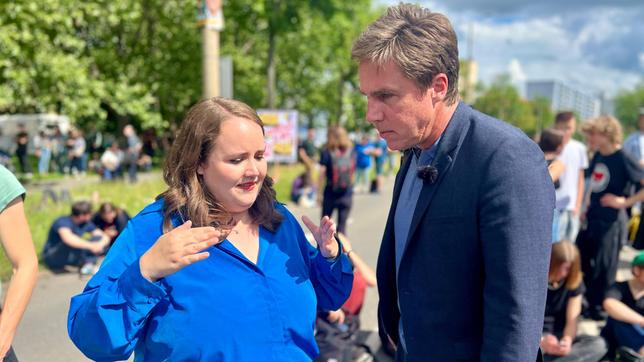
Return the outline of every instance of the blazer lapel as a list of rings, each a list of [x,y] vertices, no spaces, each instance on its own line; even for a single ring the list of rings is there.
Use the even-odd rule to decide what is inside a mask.
[[[441,183],[448,171],[457,153],[469,126],[467,121],[470,111],[470,107],[460,102],[439,142],[437,153],[431,164],[438,170],[438,178],[434,184],[425,183],[418,199],[412,220],[405,249],[406,250],[410,243],[413,235],[432,200]]]
[[[381,250],[394,250],[394,216],[404,179],[411,162],[410,151],[408,150],[403,151],[403,156],[400,169],[396,176],[392,201],[388,215],[382,241]],[[388,252],[387,255],[394,255]]]
[[[412,155],[410,150],[405,150],[402,157],[403,157],[399,171],[396,176],[394,187],[392,205],[397,205],[401,189],[404,182],[404,178],[407,173],[411,163],[411,157]],[[395,207],[391,207],[391,210],[395,210]],[[394,216],[391,213],[390,217]]]

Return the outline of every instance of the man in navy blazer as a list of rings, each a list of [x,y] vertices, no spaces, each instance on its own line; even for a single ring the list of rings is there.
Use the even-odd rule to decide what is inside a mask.
[[[359,64],[360,89],[367,97],[367,120],[375,126],[391,148],[406,151],[396,180],[393,199],[378,259],[379,318],[381,335],[396,346],[397,361],[450,361],[530,362],[541,359],[539,348],[545,306],[552,220],[554,209],[554,189],[542,154],[537,145],[516,128],[476,111],[459,101],[457,86],[458,76],[458,55],[456,35],[447,17],[415,5],[401,4],[387,10],[384,15],[369,26],[353,46],[352,56]]]

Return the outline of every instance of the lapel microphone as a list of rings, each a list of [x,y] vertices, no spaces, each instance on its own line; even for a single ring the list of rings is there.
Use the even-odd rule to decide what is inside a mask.
[[[435,183],[437,181],[438,177],[438,171],[436,167],[429,165],[424,165],[426,166],[421,166],[417,167],[417,177],[418,177],[423,180],[424,183],[427,183],[431,185]]]

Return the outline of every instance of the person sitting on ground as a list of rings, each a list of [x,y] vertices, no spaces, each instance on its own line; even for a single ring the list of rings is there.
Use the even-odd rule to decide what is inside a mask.
[[[126,211],[115,206],[111,202],[106,202],[101,204],[98,211],[93,216],[91,222],[105,233],[110,239],[110,247],[116,239],[125,228],[130,218]]]
[[[338,338],[344,341],[350,340],[354,341],[350,335],[354,335],[360,328],[359,315],[363,306],[367,288],[376,286],[377,280],[375,272],[359,255],[354,249],[348,238],[343,233],[337,233],[338,237],[343,246],[344,253],[352,263],[354,276],[351,292],[348,298],[339,310],[327,311],[321,311],[316,322],[316,340],[320,349],[320,354],[315,361],[326,361],[336,358],[341,362],[355,359],[363,350],[354,348],[351,358],[343,354],[347,351],[342,351],[342,345],[347,342],[339,343]]]
[[[291,187],[291,201],[303,207],[312,207],[316,205],[317,188],[312,184],[309,173],[306,170],[293,180]]]
[[[78,201],[71,206],[71,215],[60,217],[54,221],[49,231],[47,240],[43,248],[42,257],[43,262],[52,270],[59,270],[67,266],[81,266],[80,274],[93,274],[96,269],[96,256],[103,255],[110,242],[110,237],[104,233],[91,222],[92,213],[90,203],[86,201]],[[90,239],[85,239],[85,234],[90,234]]]
[[[103,153],[100,159],[100,162],[102,166],[102,178],[105,180],[111,180],[116,177],[121,175],[122,165],[124,155],[123,151],[119,150],[118,142],[112,142],[108,147]]]
[[[354,270],[354,279],[350,295],[341,308],[333,313],[336,317],[331,318],[335,320],[341,319],[340,323],[344,320],[345,316],[358,316],[361,310],[364,300],[367,287],[376,287],[377,281],[375,271],[364,261],[354,249],[348,238],[344,234],[339,232],[338,236],[344,248],[344,252],[352,263]]]
[[[632,267],[631,271],[634,277],[633,279],[613,284],[606,293],[606,298],[604,299],[603,306],[608,315],[608,319],[606,325],[602,331],[602,335],[608,340],[612,348],[627,348],[640,355],[640,358],[644,358],[644,252],[640,252],[632,261]]]
[[[579,251],[575,245],[569,241],[553,242],[551,254],[550,265],[548,276],[548,288],[544,320],[543,334],[540,345],[544,354],[544,361],[574,361],[581,360],[591,362],[599,361],[605,354],[607,350],[605,341],[600,337],[584,335],[577,335],[577,322],[581,312],[583,295],[585,288],[581,271]]]

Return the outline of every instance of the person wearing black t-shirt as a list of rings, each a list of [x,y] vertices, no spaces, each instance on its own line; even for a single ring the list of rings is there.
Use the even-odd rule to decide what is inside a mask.
[[[640,358],[644,358],[644,252],[640,252],[634,259],[632,263],[632,271],[634,278],[628,281],[615,283],[607,292],[603,305],[609,316],[606,326],[602,332],[614,347],[627,347],[640,354]]]
[[[32,170],[28,158],[28,151],[29,135],[26,128],[23,124],[18,124],[18,131],[15,138],[16,142],[16,149],[15,154],[18,159],[20,167],[22,172],[26,174],[31,174]]]
[[[548,289],[544,320],[543,333],[540,345],[544,354],[544,361],[555,361],[559,362],[570,361],[582,361],[595,362],[600,360],[607,351],[605,341],[600,337],[584,335],[577,336],[577,320],[581,312],[582,298],[585,289],[582,279],[579,252],[574,244],[568,241],[553,242],[548,279]]]
[[[348,136],[346,129],[340,126],[329,127],[327,134],[327,143],[321,152],[319,162],[320,166],[318,178],[318,192],[317,201],[322,207],[322,216],[327,216],[331,218],[335,210],[337,210],[337,231],[342,233],[347,234],[346,226],[349,214],[352,207],[353,193],[352,175],[349,176],[351,183],[345,188],[337,188],[334,184],[334,179],[340,177],[338,174],[334,175],[334,159],[343,158],[345,154],[352,158],[352,170],[355,165],[355,157],[352,153],[353,145]]]
[[[582,270],[584,274],[584,282],[587,288],[586,296],[588,303],[587,315],[592,319],[600,320],[605,318],[605,314],[602,310],[602,304],[606,290],[614,283],[616,274],[620,249],[626,237],[626,214],[624,210],[617,208],[603,206],[600,200],[607,194],[619,196],[625,196],[631,185],[640,183],[644,175],[638,163],[619,148],[622,138],[622,131],[620,123],[613,117],[603,116],[584,122],[582,129],[587,137],[589,148],[596,152],[589,166],[587,176],[590,180],[590,202],[586,213],[587,227],[577,236],[577,244],[581,254]]]
[[[125,228],[130,218],[128,214],[123,210],[118,208],[111,203],[105,201],[99,208],[98,212],[95,213],[92,218],[92,222],[108,236],[110,237],[110,247],[116,239]]]

